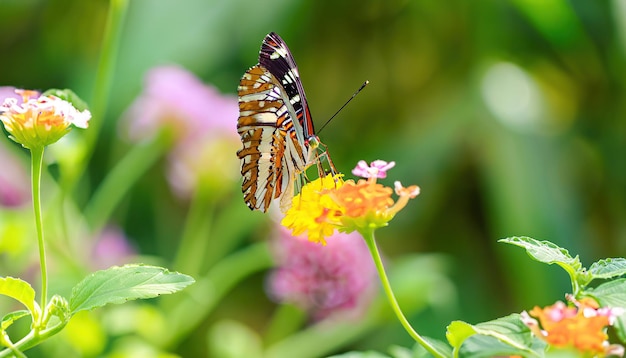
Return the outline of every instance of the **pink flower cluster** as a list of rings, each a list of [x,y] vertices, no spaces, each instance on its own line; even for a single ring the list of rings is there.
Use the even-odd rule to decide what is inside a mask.
[[[129,138],[134,141],[138,141],[151,137],[163,126],[173,126],[182,141],[203,135],[211,131],[216,135],[231,134],[236,137],[236,119],[238,115],[238,108],[236,96],[221,95],[216,88],[204,84],[193,74],[178,66],[171,65],[156,67],[149,70],[145,77],[144,90],[123,115],[127,118],[126,131]]]
[[[181,196],[188,197],[202,180],[216,178],[238,180],[238,161],[233,154],[239,145],[239,137],[236,130],[236,119],[238,115],[238,105],[236,95],[222,95],[216,88],[204,84],[194,75],[181,67],[172,65],[152,68],[146,75],[144,90],[125,113],[122,123],[122,130],[131,141],[137,142],[151,137],[166,127],[174,133],[176,142],[168,157],[168,179],[174,191]]]
[[[25,165],[19,162],[7,148],[6,149],[3,142],[0,146],[0,162],[3,168],[0,172],[0,206],[7,207],[15,207],[20,206],[26,203],[30,200],[29,183],[29,177]]]
[[[277,301],[294,304],[307,311],[315,319],[322,319],[335,314],[344,314],[348,316],[357,316],[363,312],[372,299],[377,289],[377,272],[365,242],[357,233],[347,234],[338,233],[329,238],[325,246],[310,241],[305,238],[294,237],[286,230],[282,228],[275,244],[275,252],[277,267],[269,277],[268,286],[269,295]]]
[[[27,170],[27,166],[20,162],[5,145],[5,141],[0,144],[0,163],[2,163],[2,170],[0,170],[0,206],[7,207],[16,207],[26,204],[30,199],[30,195],[29,176]],[[0,103],[4,102],[6,98],[14,98],[16,101],[22,97],[15,93],[15,87],[6,87],[0,87]]]

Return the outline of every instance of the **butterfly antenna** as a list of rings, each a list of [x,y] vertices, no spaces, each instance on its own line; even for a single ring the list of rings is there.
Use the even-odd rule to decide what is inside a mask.
[[[331,120],[352,100],[356,97],[357,94],[363,90],[365,86],[369,84],[369,81],[366,80],[360,87],[359,89],[355,91],[353,95],[337,110],[335,114],[334,114],[323,124],[319,130],[317,130],[317,133],[320,133],[326,125],[328,125]]]

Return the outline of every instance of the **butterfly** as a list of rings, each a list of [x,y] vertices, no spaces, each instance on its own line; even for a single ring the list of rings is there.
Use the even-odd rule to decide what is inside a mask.
[[[244,200],[250,209],[266,212],[274,199],[280,199],[280,208],[284,212],[290,207],[294,194],[294,180],[299,186],[304,172],[312,163],[317,163],[320,175],[324,174],[319,159],[323,157],[327,159],[330,172],[337,173],[325,148],[315,133],[311,115],[296,63],[287,45],[277,34],[272,32],[264,38],[259,55],[259,63],[247,70],[241,79],[238,88],[239,116],[237,126],[243,146],[237,153],[242,162],[241,173],[243,178],[242,189]]]

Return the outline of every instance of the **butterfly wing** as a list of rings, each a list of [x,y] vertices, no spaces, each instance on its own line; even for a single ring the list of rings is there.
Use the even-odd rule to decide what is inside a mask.
[[[251,209],[266,211],[274,198],[279,198],[283,193],[291,192],[293,196],[293,186],[292,182],[294,173],[303,170],[306,161],[304,149],[293,135],[289,135],[294,131],[292,117],[281,95],[281,87],[276,85],[276,79],[271,73],[261,66],[254,66],[243,75],[238,89],[240,114],[238,122],[238,131],[241,137],[243,148],[238,152],[238,156],[242,161],[241,173],[243,177],[242,191],[244,195],[244,200]]]
[[[241,173],[243,177],[242,191],[244,195],[244,200],[251,209],[256,210],[267,211],[273,199],[281,198],[281,211],[286,211],[291,204],[294,190],[294,180],[297,175],[303,172],[310,161],[309,140],[314,134],[310,113],[295,61],[283,40],[276,33],[270,33],[264,39],[259,56],[259,64],[249,69],[241,79],[238,89],[240,114],[237,127],[244,147],[237,153],[242,162]]]
[[[297,121],[296,125],[300,125],[302,129],[303,141],[315,136],[313,123],[303,86],[300,79],[298,69],[295,60],[285,42],[276,33],[272,32],[266,36],[261,47],[259,58],[259,65],[263,66],[277,78],[283,88],[286,95],[289,100],[287,104]]]

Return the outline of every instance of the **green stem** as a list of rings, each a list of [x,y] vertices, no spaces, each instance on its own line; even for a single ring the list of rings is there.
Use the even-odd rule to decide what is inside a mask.
[[[178,250],[174,262],[175,269],[193,276],[197,276],[201,273],[202,265],[207,252],[206,248],[210,241],[209,235],[214,217],[214,210],[215,206],[206,187],[200,184],[196,189],[191,201]]]
[[[32,330],[25,336],[13,345],[14,349],[18,349],[24,351],[37,345],[60,332],[67,324],[69,320],[65,320],[60,322],[56,325],[38,332],[34,329]],[[15,353],[10,349],[8,348],[0,351],[0,358],[8,357],[12,357]]]
[[[168,328],[169,336],[160,338],[158,343],[161,347],[172,348],[178,345],[182,339],[199,326],[228,292],[239,282],[250,275],[272,267],[273,262],[266,242],[251,245],[224,258],[220,261],[204,276],[197,279],[196,283],[181,293],[184,297],[176,307],[168,311]]]
[[[94,87],[90,104],[90,110],[92,115],[92,119],[89,124],[89,130],[85,131],[85,152],[83,157],[76,166],[76,169],[70,173],[66,172],[61,173],[64,174],[62,187],[66,189],[66,193],[70,193],[75,190],[82,175],[87,168],[93,154],[96,142],[100,136],[100,130],[103,124],[107,108],[114,75],[119,44],[129,0],[110,0],[106,24],[104,28],[99,60],[96,71],[96,75]]]
[[[99,133],[103,123],[103,119],[105,114],[112,84],[113,74],[114,76],[120,37],[123,29],[123,23],[128,5],[128,0],[111,0],[103,37],[99,63],[96,74],[95,86],[92,101],[91,110],[92,116],[97,120],[90,122],[90,129],[86,133],[88,152],[84,159],[84,164],[87,164],[93,151],[95,142],[99,137]]]
[[[8,347],[7,350],[11,352],[15,357],[22,358],[27,358],[25,354],[18,349],[11,341],[6,332],[3,332],[4,335],[2,343]]]
[[[140,145],[136,145],[109,173],[97,189],[84,210],[84,214],[87,221],[90,225],[92,232],[97,233],[101,230],[108,221],[111,214],[128,191],[137,181],[163,154],[170,146],[171,137],[168,131],[164,130],[149,141]]]
[[[31,169],[32,195],[33,205],[38,242],[39,253],[41,274],[41,298],[40,303],[43,313],[39,322],[34,322],[34,326],[37,331],[42,328],[41,324],[46,321],[45,316],[47,301],[47,286],[48,286],[44,236],[42,220],[40,191],[41,175],[43,164],[44,147],[38,147],[36,148],[31,148]]]
[[[295,306],[288,304],[280,304],[277,308],[272,317],[268,326],[267,327],[264,341],[267,345],[276,343],[277,342],[288,337],[296,332],[306,323],[307,315],[303,310]]]
[[[359,339],[373,332],[377,326],[381,324],[379,320],[380,315],[371,311],[365,317],[357,323],[349,321],[342,322],[334,321],[323,321],[309,326],[291,334],[283,339],[270,345],[264,352],[263,358],[308,358],[325,357],[332,353],[351,345]]]
[[[435,357],[444,357],[431,344],[415,331],[404,315],[396,299],[385,271],[379,251],[377,247],[373,230],[364,230],[360,232],[365,240],[373,259],[380,278],[385,293],[392,308],[398,319],[404,328],[411,337]]]

